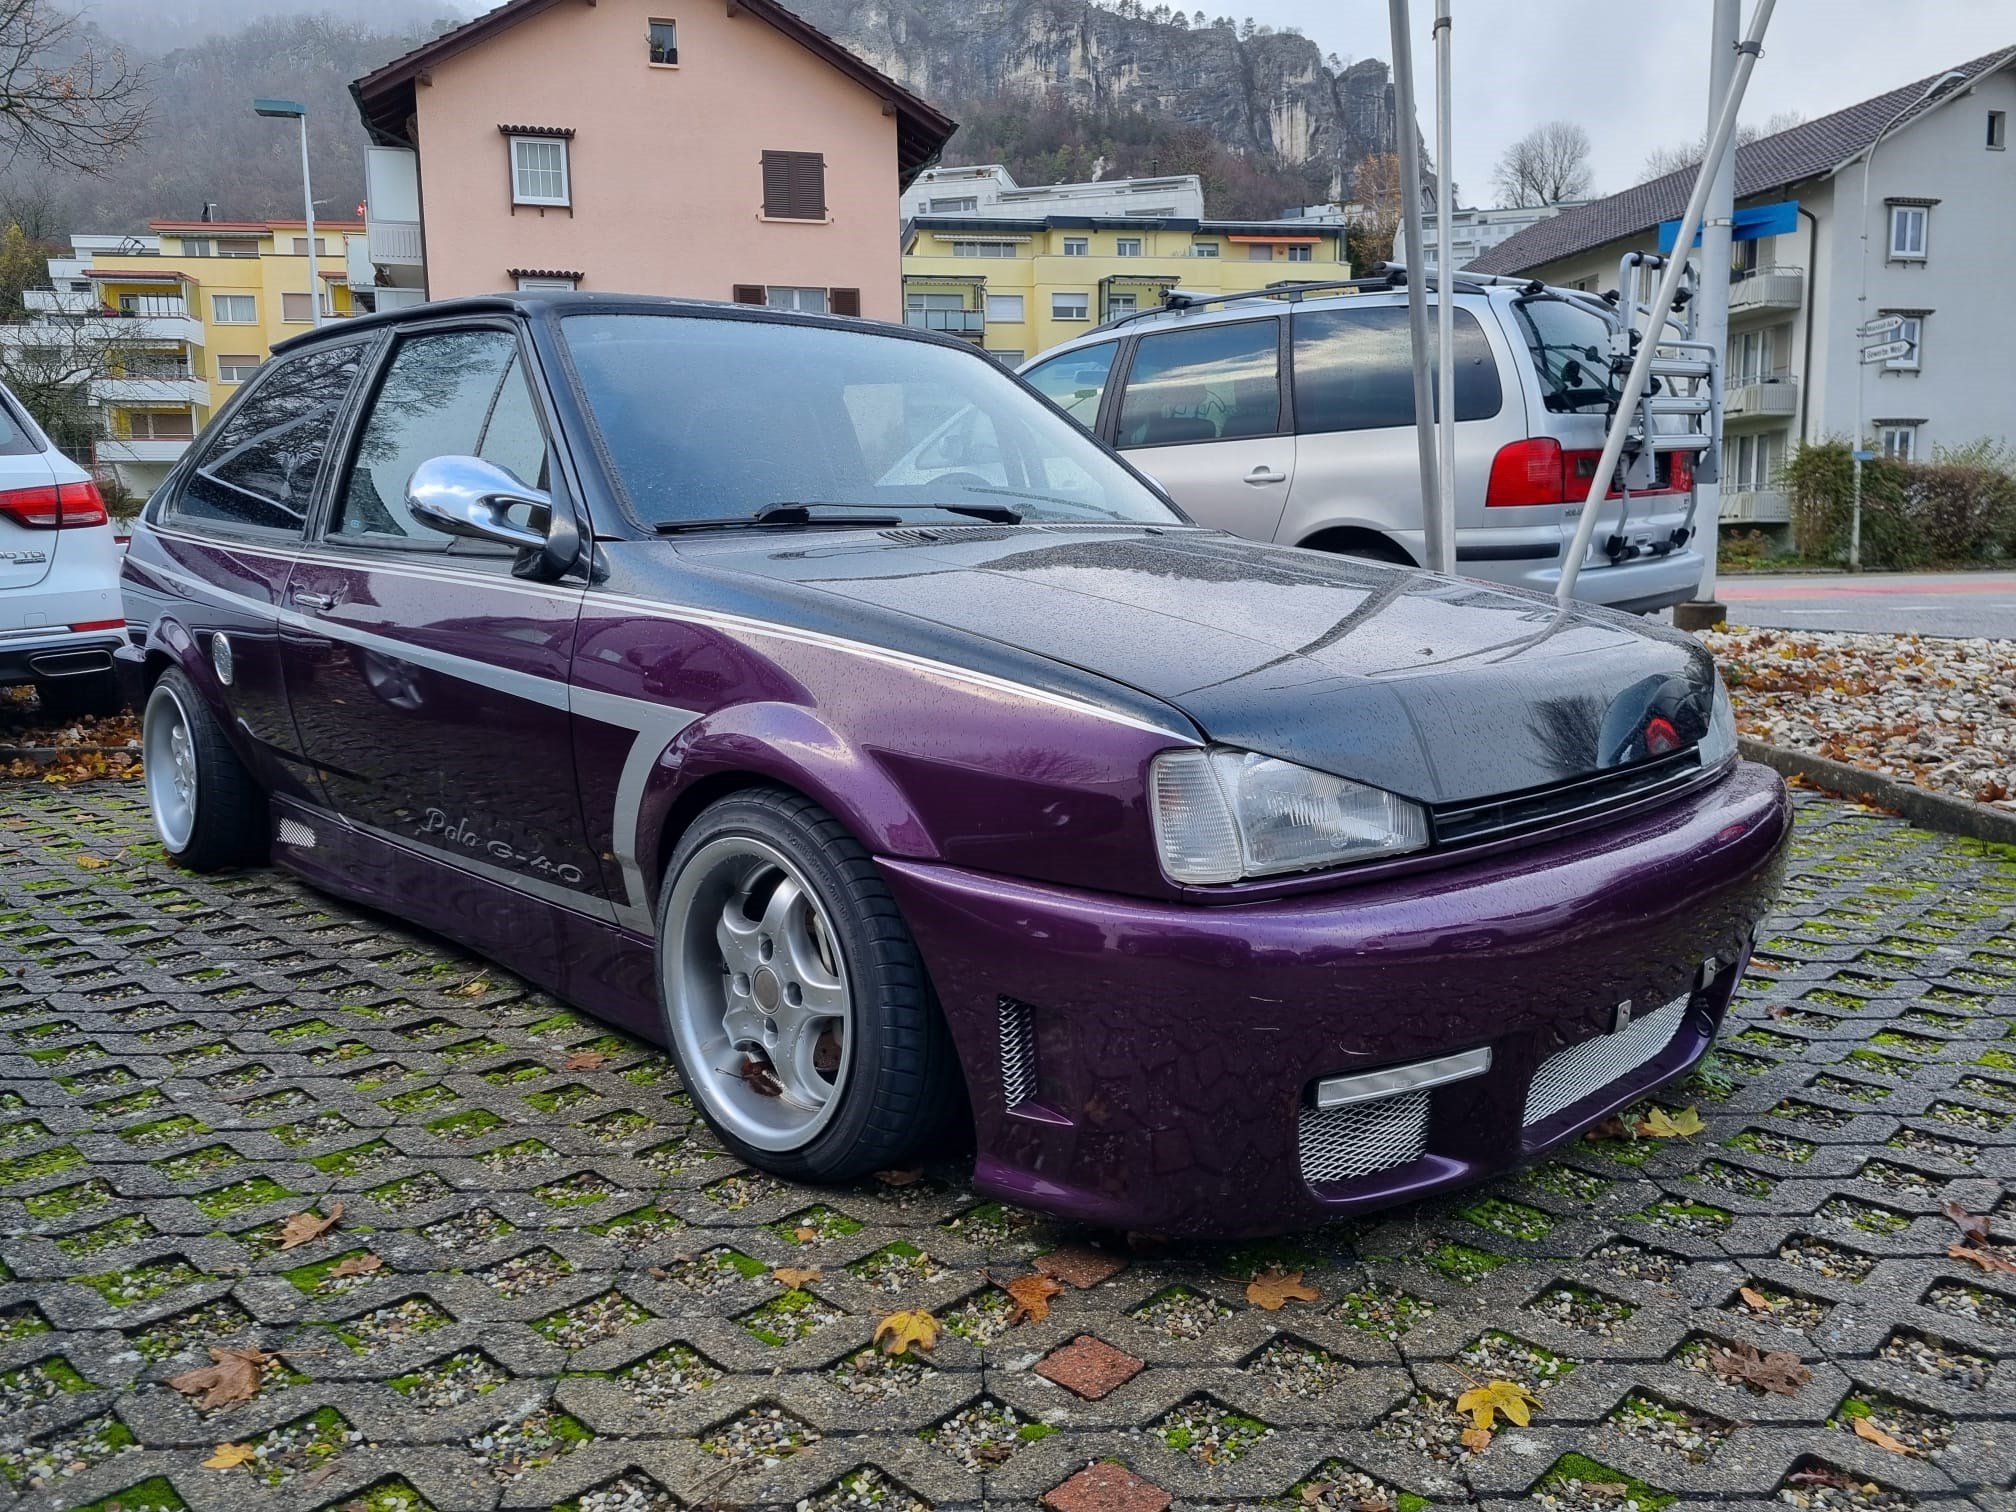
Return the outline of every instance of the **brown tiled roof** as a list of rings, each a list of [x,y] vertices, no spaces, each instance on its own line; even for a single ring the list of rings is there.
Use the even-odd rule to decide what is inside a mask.
[[[897,118],[899,182],[906,187],[921,169],[933,162],[958,126],[956,122],[775,0],[730,0],[730,13],[744,13],[768,23],[877,95]],[[415,81],[432,65],[491,38],[523,20],[559,4],[563,0],[508,0],[503,4],[432,39],[350,84],[351,92],[368,133],[380,145],[404,145],[405,120],[412,112]]]
[[[1697,174],[1692,166],[1581,205],[1526,228],[1469,262],[1466,271],[1516,275],[1648,230],[1683,214]],[[1830,174],[1866,149],[1892,118],[1915,102],[1941,71],[1833,113],[1739,147],[1736,154],[1735,195],[1739,201]],[[1957,66],[1970,83],[2016,61],[2016,49],[2010,47]],[[1954,96],[1956,89],[1928,106],[1928,110]]]

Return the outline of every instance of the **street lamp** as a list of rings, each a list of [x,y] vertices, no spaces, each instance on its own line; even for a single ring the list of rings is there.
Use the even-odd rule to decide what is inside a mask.
[[[1857,308],[1857,341],[1868,322],[1867,314],[1869,255],[1869,204],[1875,154],[1884,139],[1912,112],[1967,80],[1967,74],[1950,69],[1928,84],[1919,97],[1900,109],[1874,137],[1864,159],[1860,229],[1860,263]],[[1863,456],[1865,449],[1865,373],[1868,363],[1861,360],[1859,349],[1856,389],[1856,421],[1853,441],[1851,527],[1848,564],[1850,571],[1860,571]]]
[[[322,291],[320,286],[316,231],[310,173],[305,105],[291,100],[257,97],[253,102],[254,112],[261,117],[294,119],[299,121],[306,230],[311,321],[314,327],[322,325]]]

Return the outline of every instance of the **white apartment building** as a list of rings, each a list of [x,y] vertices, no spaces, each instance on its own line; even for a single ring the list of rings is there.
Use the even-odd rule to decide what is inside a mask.
[[[1498,208],[1455,208],[1451,220],[1451,256],[1453,265],[1461,271],[1475,259],[1537,223],[1559,215],[1584,202],[1574,201],[1550,205]],[[1432,268],[1439,262],[1440,213],[1430,208],[1422,215],[1423,256],[1425,265]],[[1403,245],[1405,219],[1395,229],[1395,248]]]
[[[1060,215],[1105,218],[1201,220],[1205,214],[1202,181],[1197,175],[1103,180],[1022,188],[1003,164],[988,164],[959,167],[939,167],[923,170],[901,197],[900,215],[906,224],[921,216],[968,215],[997,218],[1034,219]]]
[[[1893,455],[1918,459],[1983,438],[2016,439],[2006,359],[2016,347],[2016,302],[2006,284],[2009,248],[2016,245],[2016,157],[2009,151],[2009,122],[2016,109],[2016,46],[1740,147],[1736,157],[1737,208],[1796,202],[1796,231],[1737,243],[1732,264],[1721,489],[1723,523],[1783,524],[1789,503],[1777,482],[1782,461],[1800,443],[1852,436],[1860,406],[1862,439]],[[1621,255],[1657,248],[1660,224],[1682,215],[1695,176],[1691,168],[1576,207],[1518,233],[1475,259],[1468,271],[1523,276],[1599,292],[1616,288]],[[1891,318],[1910,349],[1873,365],[1861,362],[1861,325]]]

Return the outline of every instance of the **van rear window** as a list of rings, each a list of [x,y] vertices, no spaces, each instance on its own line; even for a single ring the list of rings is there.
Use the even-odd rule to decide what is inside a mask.
[[[1304,434],[1409,426],[1415,423],[1411,351],[1406,309],[1399,305],[1298,312],[1293,318],[1294,402],[1297,432]],[[1484,332],[1472,314],[1460,308],[1453,313],[1456,360],[1456,417],[1459,422],[1489,418],[1498,414],[1503,400],[1497,365]],[[1428,362],[1433,363],[1437,337],[1431,325]]]
[[[1608,409],[1620,392],[1609,368],[1610,323],[1594,311],[1560,297],[1541,295],[1518,300],[1512,305],[1539,374],[1546,406],[1550,411],[1567,412]]]

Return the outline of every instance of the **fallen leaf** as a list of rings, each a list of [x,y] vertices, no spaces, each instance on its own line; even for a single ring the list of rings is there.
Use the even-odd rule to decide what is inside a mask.
[[[1050,1300],[1063,1292],[1064,1288],[1060,1282],[1045,1274],[1034,1273],[998,1284],[1017,1304],[1007,1320],[1011,1326],[1025,1320],[1040,1323],[1048,1318]]]
[[[563,1070],[594,1070],[599,1068],[612,1058],[607,1052],[595,1049],[586,1049],[571,1052],[565,1060]]]
[[[1853,1432],[1858,1436],[1893,1454],[1908,1456],[1915,1453],[1910,1447],[1877,1427],[1867,1417],[1857,1417],[1851,1420]]]
[[[1291,1299],[1312,1303],[1322,1300],[1320,1292],[1304,1284],[1301,1271],[1285,1272],[1272,1266],[1252,1278],[1246,1288],[1247,1299],[1254,1305],[1268,1311],[1280,1311]]]
[[[874,1330],[873,1339],[889,1355],[903,1355],[913,1344],[926,1353],[934,1348],[939,1336],[940,1326],[933,1314],[923,1310],[904,1310],[890,1314],[879,1322]]]
[[[1490,1444],[1494,1436],[1491,1430],[1473,1426],[1462,1431],[1460,1441],[1464,1449],[1472,1453],[1482,1453]]]
[[[819,1237],[817,1229],[810,1226],[800,1226],[793,1230],[793,1238],[800,1243],[810,1243]]]
[[[182,1394],[201,1397],[199,1407],[209,1410],[250,1400],[257,1391],[261,1380],[260,1370],[270,1357],[256,1347],[224,1348],[212,1345],[209,1350],[213,1363],[170,1378],[166,1384]]]
[[[1739,1287],[1739,1296],[1744,1303],[1754,1310],[1767,1313],[1773,1311],[1772,1304],[1763,1294],[1748,1286]]]
[[[1797,1355],[1788,1351],[1761,1352],[1746,1340],[1733,1349],[1721,1348],[1711,1350],[1707,1358],[1711,1369],[1729,1379],[1746,1383],[1771,1393],[1794,1397],[1811,1378],[1811,1371],[1801,1363]]]
[[[1627,1482],[1582,1482],[1582,1489],[1597,1497],[1608,1498],[1623,1496],[1630,1489]]]
[[[1656,1106],[1649,1109],[1645,1117],[1636,1127],[1639,1134],[1657,1138],[1687,1137],[1704,1131],[1706,1125],[1695,1108],[1691,1106],[1676,1114],[1670,1114]]]
[[[1631,1139],[1636,1137],[1636,1130],[1619,1115],[1613,1115],[1590,1127],[1584,1134],[1584,1140],[1597,1141],[1609,1139]]]
[[[302,1488],[312,1488],[321,1484],[332,1478],[342,1467],[338,1461],[332,1461],[301,1477],[298,1483]]]
[[[1999,780],[1989,779],[1975,793],[1975,801],[1983,803],[1992,803],[2001,801],[2009,796],[2009,788]]]
[[[1861,1483],[1840,1471],[1824,1466],[1814,1466],[1791,1473],[1787,1480],[1788,1485],[1816,1485],[1851,1491],[1859,1490]]]
[[[250,1445],[225,1443],[216,1446],[212,1456],[201,1463],[204,1469],[226,1470],[252,1461],[257,1457]]]
[[[1973,1263],[1983,1271],[2016,1274],[2016,1263],[1998,1253],[1952,1244],[1947,1251],[1948,1257]]]
[[[78,855],[74,859],[77,866],[84,869],[93,870],[104,868],[113,864],[109,859],[87,853]]]
[[[921,1167],[911,1169],[894,1169],[875,1172],[876,1179],[885,1186],[901,1188],[917,1184],[924,1177]]]
[[[1768,1016],[1774,1019],[1782,1019],[1788,1016],[1794,1011],[1789,1005],[1781,1004],[1773,1004],[1766,1009]]]
[[[1991,1243],[1990,1222],[1988,1216],[1972,1214],[1957,1200],[1947,1200],[1941,1210],[1961,1231],[1964,1240],[1971,1245],[1979,1246]]]
[[[280,1249],[286,1250],[311,1242],[333,1227],[343,1215],[343,1204],[339,1201],[331,1204],[328,1214],[319,1214],[311,1210],[297,1213],[288,1218],[281,1228]]]
[[[1532,1408],[1539,1405],[1539,1398],[1524,1385],[1503,1379],[1493,1379],[1462,1394],[1456,1404],[1459,1411],[1470,1414],[1475,1428],[1488,1431],[1493,1427],[1496,1413],[1503,1412],[1507,1419],[1521,1427],[1530,1425]]]
[[[480,976],[451,988],[445,990],[445,995],[471,998],[483,995],[490,990],[488,979]]]
[[[774,1267],[771,1273],[772,1279],[791,1290],[801,1290],[822,1278],[822,1272],[817,1268],[786,1267]]]
[[[377,1254],[367,1254],[347,1256],[330,1269],[328,1275],[339,1278],[372,1274],[383,1268],[385,1262]]]
[[[744,1054],[739,1073],[740,1077],[750,1089],[761,1096],[772,1097],[782,1096],[782,1087],[767,1065],[751,1056]]]

